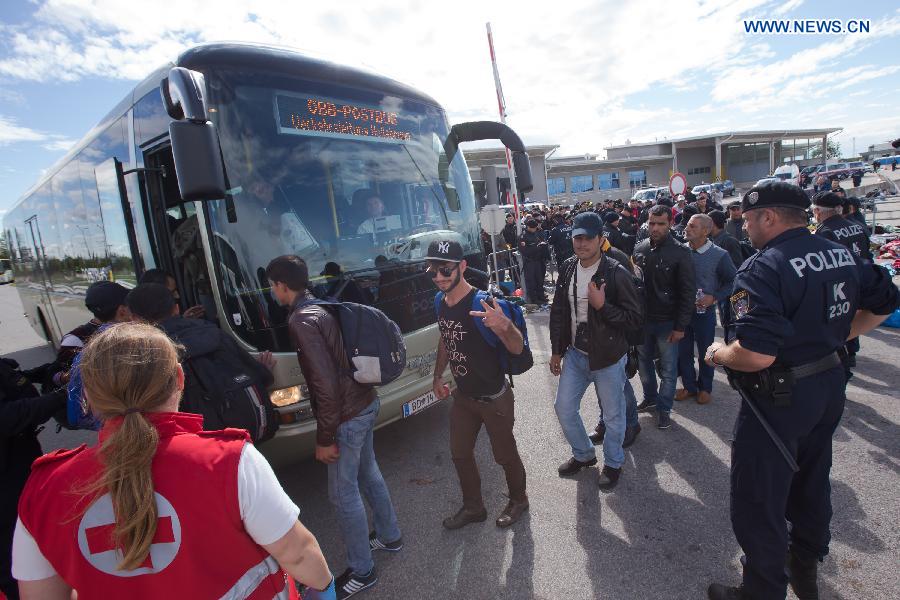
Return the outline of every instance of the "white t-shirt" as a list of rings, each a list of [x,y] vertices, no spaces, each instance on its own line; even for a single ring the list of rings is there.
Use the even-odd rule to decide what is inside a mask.
[[[589,305],[588,296],[588,285],[598,269],[601,262],[599,258],[594,264],[586,268],[582,266],[580,260],[576,263],[577,283],[578,287],[577,292],[577,319],[575,310],[576,292],[574,288],[576,278],[574,272],[569,287],[569,300],[572,319],[571,318],[572,339],[574,343],[576,333],[577,323],[582,323],[587,322]]]
[[[246,443],[243,448],[238,467],[238,490],[240,515],[248,535],[259,545],[268,545],[283,537],[293,526],[299,515],[299,509],[282,488],[268,462],[252,444]],[[43,555],[34,539],[19,519],[14,534],[12,553],[12,572],[15,579],[27,581],[46,579],[56,574],[55,570]]]

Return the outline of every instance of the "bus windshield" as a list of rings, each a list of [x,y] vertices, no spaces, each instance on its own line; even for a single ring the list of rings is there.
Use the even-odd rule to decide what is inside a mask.
[[[284,311],[272,303],[264,270],[270,259],[283,254],[298,254],[308,263],[312,293],[375,305],[394,319],[405,333],[432,324],[434,287],[424,273],[423,256],[433,239],[456,239],[477,262],[481,251],[472,184],[461,152],[448,165],[442,145],[449,131],[443,111],[435,106],[405,98],[322,82],[305,81],[274,74],[228,72],[210,77],[210,112],[219,132],[229,189],[229,198],[208,203],[214,261],[221,281],[225,316],[242,336],[258,347],[285,349],[286,336],[258,333],[284,325]]]

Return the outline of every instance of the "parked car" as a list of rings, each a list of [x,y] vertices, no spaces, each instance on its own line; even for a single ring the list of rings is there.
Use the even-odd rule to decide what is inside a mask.
[[[757,181],[754,187],[762,185],[779,181],[783,180],[777,177],[766,177]]]
[[[648,200],[656,200],[658,196],[668,199],[672,198],[668,187],[652,187],[650,188],[644,188],[636,190],[632,196],[632,200],[637,200],[642,202]]]
[[[693,187],[691,191],[695,196],[702,191],[704,191],[710,194],[712,189],[712,184],[700,184]]]
[[[733,182],[730,180],[726,180],[722,182],[713,182],[710,186],[720,191],[723,196],[733,196],[735,193],[735,188]]]
[[[785,164],[787,165],[782,165],[776,168],[771,177],[773,177],[794,185],[800,185],[800,171],[798,166],[794,164]]]

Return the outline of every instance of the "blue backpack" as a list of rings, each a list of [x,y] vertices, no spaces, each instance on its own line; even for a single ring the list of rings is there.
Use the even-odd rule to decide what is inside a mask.
[[[406,368],[406,347],[399,326],[381,311],[371,306],[350,302],[342,302],[332,299],[309,299],[300,306],[318,305],[323,307],[334,315],[340,326],[343,342],[352,370],[351,376],[359,383],[374,386],[385,385],[397,379]]]
[[[497,352],[500,365],[509,378],[510,386],[512,387],[512,376],[524,373],[534,365],[533,356],[530,349],[526,324],[521,308],[517,305],[502,299],[492,297],[487,291],[477,290],[473,297],[471,310],[478,311],[484,310],[481,304],[482,299],[489,304],[491,298],[500,306],[506,317],[510,319],[523,336],[524,344],[523,351],[518,355],[511,355],[495,333],[485,326],[480,319],[473,319],[484,340]],[[438,316],[440,304],[444,297],[443,292],[437,292],[434,303],[435,315]]]

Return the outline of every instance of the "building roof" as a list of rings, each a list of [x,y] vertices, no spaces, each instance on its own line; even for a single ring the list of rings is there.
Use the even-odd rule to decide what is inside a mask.
[[[607,159],[603,160],[593,159],[573,159],[559,162],[555,161],[548,161],[547,165],[548,169],[548,174],[554,174],[571,173],[585,171],[594,171],[609,168],[626,167],[630,165],[647,164],[659,162],[671,162],[674,155],[668,154],[666,155],[656,155],[639,157]]]
[[[467,164],[470,168],[475,167],[496,166],[506,168],[506,150],[503,146],[498,148],[474,149],[462,149]],[[559,148],[559,145],[535,145],[531,146],[526,146],[526,151],[529,157],[542,157],[546,159]]]
[[[729,141],[751,141],[756,138],[775,139],[810,138],[820,138],[841,131],[842,127],[836,128],[784,130],[733,131],[709,134],[697,136],[659,140],[651,142],[645,142],[606,146],[605,150],[616,149],[622,149],[632,147],[645,146],[705,140],[713,140],[717,138],[730,138]]]

